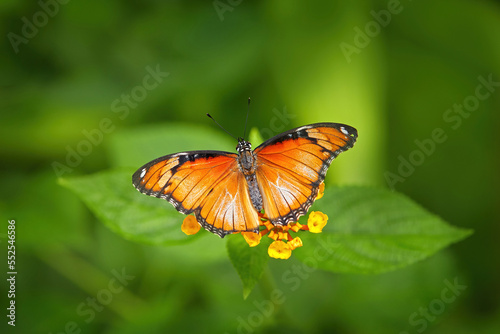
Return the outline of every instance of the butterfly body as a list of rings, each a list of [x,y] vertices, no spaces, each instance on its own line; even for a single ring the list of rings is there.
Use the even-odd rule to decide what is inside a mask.
[[[205,229],[222,237],[229,233],[240,232],[258,232],[259,226],[258,213],[263,210],[273,225],[286,225],[297,220],[305,214],[316,198],[319,186],[323,181],[330,163],[337,155],[353,146],[357,137],[357,130],[347,125],[334,123],[316,123],[287,131],[264,142],[252,151],[250,143],[238,137],[237,154],[219,151],[194,151],[172,154],[154,160],[146,164],[135,172],[132,178],[134,186],[142,193],[168,200],[180,212],[186,214],[194,213],[197,220]]]
[[[259,212],[262,210],[262,196],[259,189],[256,177],[255,172],[257,168],[257,159],[256,155],[252,152],[250,143],[241,138],[238,138],[238,145],[236,149],[238,153],[238,164],[240,172],[244,174],[247,182],[248,188],[249,193],[251,201],[255,209]]]

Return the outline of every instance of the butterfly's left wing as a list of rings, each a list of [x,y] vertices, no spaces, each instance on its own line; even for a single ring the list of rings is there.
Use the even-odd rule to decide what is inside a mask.
[[[137,170],[132,177],[133,185],[142,193],[167,200],[180,212],[186,214],[194,213],[199,224],[209,231],[223,237],[227,234],[242,231],[258,232],[259,220],[257,212],[254,208],[249,195],[247,182],[244,175],[239,171],[236,154],[217,151],[192,151],[173,154],[159,158],[148,163]]]
[[[342,152],[347,150],[353,146],[357,137],[357,129],[347,125],[334,123],[317,123],[296,128],[278,135],[268,140],[256,148],[254,152],[257,158],[256,178],[263,198],[263,205],[266,215],[274,225],[285,225],[298,220],[300,216],[305,215],[317,196],[319,185],[323,182],[328,168],[335,157]]]

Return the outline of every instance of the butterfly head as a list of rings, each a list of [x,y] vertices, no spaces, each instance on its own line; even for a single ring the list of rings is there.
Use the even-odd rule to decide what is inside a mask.
[[[251,151],[251,143],[247,141],[246,142],[243,138],[239,137],[238,140],[238,144],[236,148],[236,149],[240,154],[245,151]]]

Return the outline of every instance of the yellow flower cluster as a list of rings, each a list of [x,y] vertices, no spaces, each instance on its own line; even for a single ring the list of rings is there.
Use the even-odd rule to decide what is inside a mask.
[[[298,237],[293,238],[289,231],[296,232],[300,230],[308,231],[315,233],[320,233],[326,224],[328,218],[327,215],[321,212],[312,212],[309,216],[307,225],[303,225],[297,222],[284,226],[275,226],[268,221],[265,217],[261,217],[261,225],[265,227],[259,234],[260,236],[258,239],[268,233],[268,237],[274,240],[268,248],[268,253],[270,257],[281,259],[288,259],[291,255],[292,251],[297,248],[303,246],[302,240]]]
[[[271,244],[268,249],[269,256],[274,258],[281,259],[288,259],[291,255],[292,250],[302,246],[302,240],[298,237],[293,238],[290,234],[289,229],[296,232],[304,227],[298,223],[292,223],[286,226],[276,226],[271,223],[263,216],[261,219],[261,226],[266,227],[260,231],[261,237],[268,233],[268,237],[274,240]]]
[[[268,234],[268,237],[274,240],[268,248],[268,252],[269,256],[278,259],[288,259],[291,255],[292,251],[297,248],[303,246],[302,241],[299,237],[292,237],[289,231],[296,232],[301,230],[308,231],[312,233],[321,233],[327,222],[328,216],[320,211],[314,211],[309,214],[307,225],[303,225],[297,222],[293,222],[285,226],[274,226],[265,215],[259,212],[260,224],[263,228],[259,233],[251,232],[241,232],[244,238],[251,248],[258,245],[264,235]],[[200,230],[200,226],[193,215],[189,215],[184,220],[181,229],[186,235],[192,235],[196,233]],[[320,186],[316,199],[322,198],[324,190],[324,186],[323,182]]]

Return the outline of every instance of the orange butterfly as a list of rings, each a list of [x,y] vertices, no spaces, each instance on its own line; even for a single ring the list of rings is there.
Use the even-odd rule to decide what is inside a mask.
[[[207,230],[222,237],[228,234],[238,232],[259,232],[259,213],[263,210],[272,224],[283,226],[296,221],[307,212],[318,194],[318,189],[325,177],[328,168],[335,157],[353,146],[357,138],[357,129],[347,125],[334,123],[317,123],[296,128],[280,134],[264,142],[252,151],[251,144],[242,138],[238,138],[237,154],[219,151],[193,151],[170,154],[151,161],[137,170],[132,177],[133,185],[142,193],[167,200],[180,212],[184,214],[194,213],[199,224]]]

